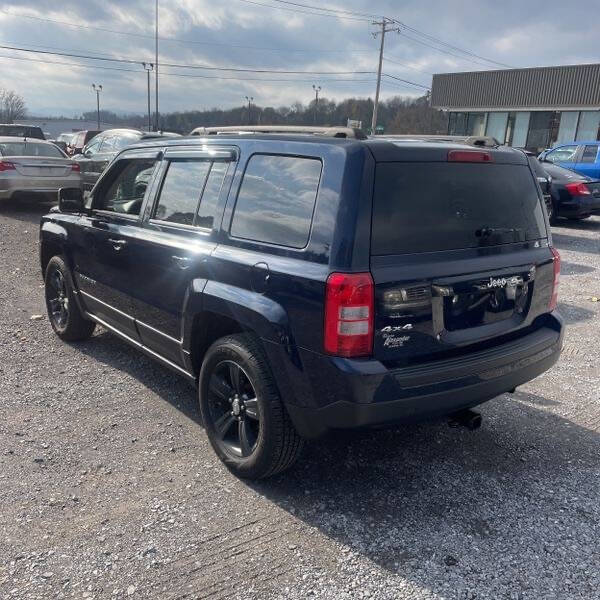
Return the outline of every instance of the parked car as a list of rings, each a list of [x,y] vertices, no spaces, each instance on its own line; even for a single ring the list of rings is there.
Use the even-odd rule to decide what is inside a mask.
[[[45,138],[41,128],[36,126],[30,126],[14,124],[0,124],[0,137],[4,136],[24,138],[24,137],[29,138],[44,140]]]
[[[99,176],[114,157],[124,148],[139,141],[161,137],[181,137],[177,134],[158,132],[145,132],[133,129],[109,129],[98,134],[85,146],[81,154],[75,157],[81,169],[84,192],[91,191]]]
[[[524,152],[528,159],[531,168],[540,186],[543,196],[549,219],[553,220],[553,206],[551,192],[552,177],[551,176],[540,162],[534,153],[521,147],[520,150]]]
[[[600,158],[598,152],[600,145],[600,141],[591,141],[589,142],[576,142],[568,144],[563,144],[542,152],[539,156],[540,161],[546,163],[551,163],[576,172],[582,175],[596,179],[600,179]]]
[[[81,187],[81,179],[78,165],[73,163],[60,149],[50,142],[31,138],[21,139],[6,136],[0,138],[0,199],[7,199],[12,198],[16,195],[23,195],[39,197],[46,199],[56,200],[59,188]]]
[[[368,427],[454,415],[454,420],[475,428],[481,417],[469,409],[529,381],[555,364],[561,350],[564,326],[556,310],[560,260],[547,229],[541,195],[524,153],[510,148],[474,148],[459,144],[355,139],[349,129],[320,134],[211,135],[137,143],[121,152],[99,179],[86,202],[80,190],[61,190],[58,211],[41,218],[40,247],[50,325],[61,339],[72,341],[89,338],[98,323],[198,386],[204,428],[218,457],[237,475],[254,479],[286,470],[297,458],[304,439],[321,435],[332,429]]]
[[[59,148],[60,150],[66,154],[67,154],[67,147],[68,147],[67,143],[61,140],[55,139],[57,140],[51,139],[47,140],[49,141]]]
[[[68,144],[68,154],[73,157],[78,155],[82,153],[84,147],[97,135],[102,132],[99,130],[81,130],[83,131],[76,132],[71,139]]]
[[[60,134],[56,137],[56,141],[58,141],[66,143],[67,145],[72,141],[75,134],[74,132],[65,132]]]
[[[551,187],[552,207],[550,218],[551,223],[555,224],[558,218],[562,217],[572,220],[580,220],[585,219],[594,214],[600,214],[600,179],[593,179],[556,165],[544,162],[544,169],[552,179]]]

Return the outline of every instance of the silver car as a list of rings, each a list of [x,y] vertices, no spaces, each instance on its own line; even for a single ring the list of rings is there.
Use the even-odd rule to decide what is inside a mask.
[[[81,188],[81,177],[79,165],[70,159],[56,146],[50,142],[29,138],[2,137],[0,139],[0,200],[12,198],[15,194],[40,197],[55,200],[59,189],[65,187],[76,187]]]

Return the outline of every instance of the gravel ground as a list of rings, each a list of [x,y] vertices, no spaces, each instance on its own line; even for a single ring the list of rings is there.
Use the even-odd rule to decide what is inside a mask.
[[[338,435],[309,445],[299,465],[289,473],[256,485],[234,479],[213,455],[200,422],[193,388],[101,329],[86,343],[68,345],[53,335],[46,318],[31,320],[44,312],[37,254],[38,221],[45,208],[29,203],[0,205],[0,599],[96,598],[169,599],[182,598],[373,599],[600,599],[600,303],[591,299],[600,296],[600,218],[555,227],[555,242],[562,254],[561,310],[569,325],[564,353],[558,365],[539,379],[483,406],[484,424],[477,433],[441,424],[402,427],[392,431]]]

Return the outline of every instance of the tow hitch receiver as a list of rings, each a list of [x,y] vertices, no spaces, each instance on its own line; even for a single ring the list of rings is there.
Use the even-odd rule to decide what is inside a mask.
[[[461,426],[466,428],[471,431],[479,429],[482,423],[482,418],[481,413],[468,409],[466,410],[460,411],[451,415],[448,423],[450,427],[457,427]]]

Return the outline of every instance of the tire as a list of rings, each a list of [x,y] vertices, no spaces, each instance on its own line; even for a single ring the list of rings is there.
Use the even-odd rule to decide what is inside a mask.
[[[69,271],[63,258],[59,256],[53,256],[47,266],[45,276],[45,298],[49,321],[55,333],[62,339],[66,341],[80,341],[90,338],[95,328],[95,323],[85,318],[81,312],[74,296],[73,287]]]
[[[212,447],[223,463],[238,477],[252,479],[266,478],[288,469],[299,458],[303,445],[303,440],[296,431],[282,403],[269,366],[261,346],[255,336],[248,334],[237,334],[218,339],[208,350],[203,362],[199,379],[199,401],[205,429]]]

